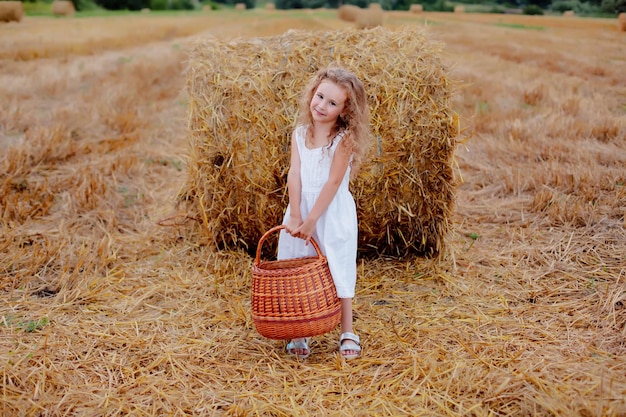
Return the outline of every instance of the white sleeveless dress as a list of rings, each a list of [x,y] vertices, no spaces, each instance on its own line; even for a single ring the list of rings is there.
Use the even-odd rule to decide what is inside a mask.
[[[355,202],[349,190],[350,167],[349,166],[335,196],[326,210],[318,219],[313,237],[318,243],[323,254],[327,257],[333,279],[339,298],[354,298],[356,279],[356,263],[358,228]],[[326,146],[314,149],[308,149],[305,144],[306,126],[299,126],[296,130],[296,141],[301,163],[301,181],[302,185],[301,200],[301,210],[302,220],[306,219],[329,176],[333,155],[343,135],[336,136],[330,149]],[[283,228],[279,236],[277,260],[317,255],[312,244],[306,245],[304,240],[292,237]],[[290,206],[288,206],[282,224],[286,224],[290,214]]]

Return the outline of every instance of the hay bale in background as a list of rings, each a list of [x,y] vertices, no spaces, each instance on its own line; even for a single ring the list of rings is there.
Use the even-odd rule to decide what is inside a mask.
[[[462,5],[458,5],[454,6],[454,13],[465,13],[465,7]]]
[[[227,41],[211,37],[198,41],[190,55],[188,75],[190,155],[188,179],[177,198],[202,224],[210,243],[219,247],[241,247],[253,251],[264,232],[281,222],[287,205],[286,178],[289,165],[290,135],[293,129],[299,95],[305,84],[319,69],[336,63],[356,73],[366,85],[372,118],[372,130],[377,139],[370,160],[364,162],[361,173],[350,185],[358,206],[360,254],[437,254],[443,249],[454,199],[452,160],[458,126],[456,117],[449,104],[451,89],[446,70],[440,59],[442,44],[431,40],[418,28],[408,26],[394,31],[378,28],[360,31],[350,30],[324,32],[288,31],[283,36]]]
[[[57,16],[61,16],[70,17],[74,16],[76,11],[74,5],[71,1],[67,0],[55,0],[52,4],[52,11],[53,15]]]
[[[350,22],[355,22],[359,13],[361,9],[355,5],[343,5],[338,8],[338,18],[343,21]]]
[[[411,4],[409,11],[411,13],[416,13],[414,14],[422,13],[423,11],[423,5],[419,4]]]
[[[383,26],[384,13],[381,7],[376,3],[371,3],[378,5],[378,7],[374,6],[367,9],[360,9],[358,13],[356,18],[355,25],[357,29],[369,29],[380,26]]]
[[[274,3],[266,3],[265,8],[267,10],[275,10],[276,8]]]
[[[563,14],[564,17],[574,17],[575,15],[574,11],[572,10],[566,10],[568,11],[564,11]]]
[[[13,22],[11,21],[20,22],[24,14],[22,1],[0,1],[0,22]]]
[[[235,7],[236,10],[246,10],[246,6],[245,3],[237,3]]]
[[[626,13],[620,13],[618,16],[618,30],[622,32],[626,32]]]

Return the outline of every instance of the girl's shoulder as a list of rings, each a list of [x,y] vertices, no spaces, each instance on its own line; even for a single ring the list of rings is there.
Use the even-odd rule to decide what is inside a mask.
[[[307,128],[308,130],[308,125],[297,125],[295,129],[295,134],[298,136],[302,136],[302,137],[306,136]]]
[[[338,144],[347,134],[347,131],[345,130],[338,132],[333,140],[333,142]]]
[[[297,125],[293,132],[298,148],[302,148],[302,146],[304,146],[306,139],[307,130],[308,126],[306,125]]]

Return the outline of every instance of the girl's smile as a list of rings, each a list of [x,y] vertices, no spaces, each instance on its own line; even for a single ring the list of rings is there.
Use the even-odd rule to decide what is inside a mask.
[[[316,90],[310,104],[310,110],[313,118],[316,122],[327,123],[334,123],[344,110],[347,97],[347,92],[344,87],[338,85],[328,80],[323,80]]]

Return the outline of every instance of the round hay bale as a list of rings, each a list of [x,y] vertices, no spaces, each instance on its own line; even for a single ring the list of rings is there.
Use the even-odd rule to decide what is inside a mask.
[[[575,15],[574,11],[572,10],[566,10],[568,11],[564,11],[563,14],[564,17],[574,17]]]
[[[275,4],[273,3],[266,3],[265,8],[267,10],[275,10],[276,8]]]
[[[620,13],[618,16],[618,30],[622,32],[626,32],[626,13]]]
[[[237,3],[235,7],[236,10],[246,10],[246,6],[245,3]]]
[[[458,5],[454,6],[454,13],[465,13],[465,7],[462,5]]]
[[[205,5],[202,7],[202,11],[207,12],[211,11],[213,10],[211,6],[212,5]]]
[[[149,8],[144,8],[139,11],[143,14],[146,14],[151,12],[151,9]]]
[[[67,0],[55,0],[52,4],[52,11],[53,15],[58,16],[70,17],[74,16],[76,11],[74,5],[71,1]]]
[[[380,26],[383,26],[384,14],[382,8],[375,8],[360,9],[357,15],[355,23],[357,29],[369,29]]]
[[[380,3],[373,2],[369,4],[368,9],[373,10],[377,10],[382,11],[383,9]]]
[[[355,5],[343,5],[338,8],[338,18],[343,21],[350,22],[355,22],[358,15],[361,9]]]
[[[23,5],[21,1],[0,1],[0,22],[21,22],[24,13]]]
[[[423,12],[423,5],[419,4],[411,4],[409,11],[411,13],[413,13],[418,14]]]
[[[226,40],[210,37],[198,40],[191,52],[188,63],[187,90],[189,99],[188,130],[190,144],[189,175],[176,200],[201,224],[206,243],[222,248],[242,248],[254,253],[258,241],[265,232],[281,222],[288,202],[286,182],[290,156],[290,139],[302,90],[311,77],[321,68],[336,64],[355,72],[365,84],[371,113],[371,128],[376,139],[370,157],[363,162],[359,175],[351,181],[351,189],[356,200],[359,219],[359,250],[361,254],[386,254],[396,256],[439,253],[444,247],[454,201],[453,156],[458,130],[457,116],[451,108],[451,83],[440,57],[444,44],[429,39],[424,30],[408,26],[392,30],[379,28],[357,31],[351,28],[327,32],[289,31],[277,37]],[[270,254],[276,246],[267,245]]]

